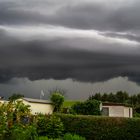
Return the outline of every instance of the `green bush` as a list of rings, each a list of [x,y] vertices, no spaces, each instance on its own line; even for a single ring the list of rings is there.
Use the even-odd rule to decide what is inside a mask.
[[[49,138],[58,138],[62,136],[63,135],[63,131],[64,129],[63,124],[59,117],[53,115],[49,116],[43,115],[39,115],[37,119],[37,131],[40,136],[47,136]]]
[[[85,138],[78,135],[73,134],[75,135],[73,135],[69,133],[68,133],[64,135],[64,137],[54,139],[46,137],[46,136],[39,137],[38,140],[87,140]]]
[[[49,140],[48,137],[44,136],[42,136],[37,139],[39,140]]]
[[[100,102],[96,100],[92,99],[94,100],[88,100],[84,102],[79,102],[75,103],[72,107],[73,112],[77,113],[75,114],[86,115],[100,115]]]
[[[8,132],[10,132],[8,136],[7,137],[8,140],[36,140],[38,136],[36,131],[36,127],[33,125],[26,125],[28,126],[23,125],[19,124],[21,125],[17,124],[19,125],[13,125],[10,131]]]
[[[88,140],[139,140],[140,138],[140,119],[119,118],[107,117],[97,116],[99,117],[91,116],[74,115],[58,114],[57,114],[61,119],[64,125],[65,129],[65,133],[70,133],[77,134],[84,137]]]
[[[39,136],[46,136],[47,134],[47,130],[46,130],[48,122],[49,122],[49,116],[43,115],[44,114],[39,114],[37,117],[37,132]]]
[[[51,116],[46,128],[47,133],[46,137],[47,136],[50,138],[58,138],[62,136],[63,135],[63,131],[64,129],[63,124],[59,117],[57,117],[53,115]]]
[[[54,111],[57,112],[59,112],[60,111],[64,101],[64,97],[61,93],[60,91],[55,91],[51,93],[51,95],[50,99],[54,105],[55,107]]]
[[[0,105],[0,140],[35,140],[36,136],[37,138],[36,126],[32,125],[30,121],[30,115],[31,117],[30,110],[30,109],[28,105],[24,105],[22,101],[18,101],[14,102],[10,101],[12,102],[5,103]]]
[[[63,140],[87,140],[85,138],[78,135],[73,134],[75,135],[73,135],[69,133],[67,133],[66,135],[65,133]]]

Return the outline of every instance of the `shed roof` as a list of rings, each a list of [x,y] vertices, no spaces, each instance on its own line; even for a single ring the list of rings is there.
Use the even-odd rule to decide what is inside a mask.
[[[131,105],[127,105],[123,103],[115,103],[107,102],[103,102],[102,105],[105,106],[120,106],[131,107]]]
[[[22,98],[23,100],[34,103],[49,104],[53,104],[51,101],[47,100],[38,99],[28,98]]]

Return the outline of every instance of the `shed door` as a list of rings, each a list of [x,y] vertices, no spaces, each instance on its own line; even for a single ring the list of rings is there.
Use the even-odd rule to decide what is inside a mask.
[[[103,107],[102,110],[102,115],[107,116],[109,116],[109,107]]]

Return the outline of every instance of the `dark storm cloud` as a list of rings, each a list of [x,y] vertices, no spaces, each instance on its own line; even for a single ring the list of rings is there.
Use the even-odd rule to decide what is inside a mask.
[[[15,77],[26,77],[31,80],[48,79],[54,78],[52,79],[63,79],[72,78],[73,80],[87,82],[91,82],[104,81],[114,77],[123,76],[128,76],[132,80],[138,82],[140,79],[135,77],[140,75],[140,63],[139,61],[140,57],[138,54],[130,55],[124,53],[122,54],[117,54],[114,52],[94,51],[79,49],[74,47],[69,47],[67,43],[65,38],[57,39],[48,41],[42,40],[38,40],[22,41],[12,37],[8,36],[7,32],[1,31],[1,35],[0,40],[2,42],[0,45],[0,82],[6,82]],[[140,50],[138,47],[136,52]]]
[[[139,40],[140,18],[139,16],[140,10],[139,6],[140,2],[136,0],[128,4],[119,2],[120,5],[115,4],[117,1],[109,3],[105,1],[101,2],[93,1],[82,1],[76,2],[73,0],[70,2],[63,0],[42,1],[35,0],[28,1],[12,0],[14,1],[6,0],[0,0],[0,82],[6,82],[12,78],[17,77],[27,77],[31,80],[44,79],[64,79],[71,78],[78,81],[92,82],[103,81],[120,76],[127,76],[131,80],[139,82],[140,72],[140,57]],[[39,34],[37,34],[32,31],[36,31],[38,26],[42,26],[45,33],[48,28],[43,28],[48,25],[65,27],[62,33],[59,32],[61,37],[58,37],[54,34],[49,34],[56,37],[52,39],[47,39],[50,37],[43,37]],[[127,39],[126,44],[115,42],[110,38],[107,40],[108,37],[117,38]],[[106,38],[100,37],[98,33],[95,34],[95,30],[101,33]],[[85,38],[80,36],[85,30],[87,37]],[[74,32],[77,28],[82,30],[78,31],[77,36],[73,36],[77,34]],[[27,30],[30,25],[30,32],[24,32],[23,30]],[[66,33],[72,30],[68,37]],[[136,41],[137,45],[136,47],[132,41]],[[20,28],[23,32],[17,33]],[[127,34],[117,33],[119,32],[123,32]],[[87,28],[89,32],[87,34],[86,30]],[[30,33],[35,34],[33,37]],[[94,31],[94,35],[90,35]],[[106,43],[110,41],[112,43]],[[110,32],[112,33],[105,33]]]
[[[126,5],[125,0],[121,2],[121,1],[118,2],[114,1],[110,2],[104,1],[100,2],[94,1],[89,1],[85,2],[80,0],[79,3],[74,4],[74,1],[69,2],[60,0],[58,1],[41,1],[39,4],[38,1],[27,1],[23,2],[14,0],[16,1],[4,2],[5,1],[0,2],[0,24],[22,24],[20,25],[28,24],[32,25],[43,24],[57,25],[75,28],[87,29],[91,29],[107,31],[113,30],[114,31],[135,31],[140,29],[140,15],[139,17],[140,10],[139,6],[140,2],[137,0],[131,1],[131,3],[127,2],[127,4]]]

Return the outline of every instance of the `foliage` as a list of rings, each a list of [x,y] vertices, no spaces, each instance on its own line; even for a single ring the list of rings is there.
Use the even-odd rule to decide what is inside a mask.
[[[113,117],[114,118],[108,117],[97,117],[93,116],[71,115],[61,114],[57,114],[61,119],[64,125],[65,129],[65,133],[74,133],[84,137],[88,140],[139,140],[140,136],[140,119],[121,118],[117,118]]]
[[[133,115],[133,117],[140,118],[140,113],[135,112]]]
[[[63,124],[60,119],[60,118],[53,115],[52,116],[40,115],[37,119],[37,131],[40,136],[46,136],[50,138],[58,138],[62,136],[63,135],[63,131],[64,129]]]
[[[106,94],[108,93],[104,93],[102,96],[100,93],[96,93],[96,94],[89,97],[89,100],[96,99],[102,101],[116,102],[119,103],[126,103],[128,101],[129,97],[128,93],[124,91],[125,92],[121,91],[117,91],[119,92],[116,92],[116,94],[110,93]]]
[[[15,93],[11,95],[8,99],[10,101],[14,101],[23,97],[25,96],[19,93]]]
[[[34,125],[23,125],[19,124],[17,125],[13,125],[10,131],[10,137],[7,138],[10,140],[36,140],[37,139],[37,135],[36,128]]]
[[[66,135],[65,133],[63,140],[87,140],[85,138],[75,134],[73,135],[69,133],[67,133]]]
[[[47,130],[46,130],[49,119],[49,116],[44,115],[42,114],[38,114],[37,119],[37,129],[38,135],[42,136],[46,136],[47,134]]]
[[[137,105],[135,108],[135,112],[138,113],[140,113],[140,105]]]
[[[84,102],[79,102],[77,103],[72,106],[72,110],[77,114],[86,115],[100,115],[100,102],[96,100],[88,100]]]
[[[64,129],[63,124],[60,119],[60,118],[53,115],[51,116],[46,128],[47,132],[47,136],[50,138],[58,138],[62,136],[63,135],[63,131]]]
[[[3,140],[7,139],[12,140],[20,140],[20,139],[24,140],[23,136],[24,138],[25,136],[26,140],[34,140],[37,134],[36,131],[36,126],[35,128],[32,124],[31,125],[29,120],[30,118],[30,110],[28,105],[24,105],[22,101],[17,101],[15,102],[11,102],[5,103],[1,105],[0,106],[0,139]]]
[[[55,106],[55,110],[53,111],[59,112],[60,111],[64,101],[64,96],[60,93],[57,91],[58,92],[54,92],[51,94],[51,98],[50,98],[53,103]]]
[[[39,140],[87,140],[85,138],[75,134],[73,135],[69,133],[66,133],[63,137],[54,139],[46,137],[47,136],[43,136],[39,137]]]

